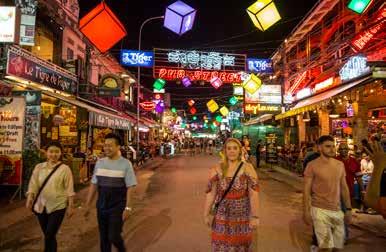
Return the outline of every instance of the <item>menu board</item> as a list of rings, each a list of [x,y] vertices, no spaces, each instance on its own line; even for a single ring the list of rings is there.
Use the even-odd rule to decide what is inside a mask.
[[[266,137],[266,163],[272,163],[270,164],[277,163],[278,163],[277,143],[277,136],[274,134],[268,134]]]
[[[0,97],[0,184],[11,185],[18,185],[21,183],[22,163],[22,156],[24,132],[25,110],[26,106],[25,97]]]

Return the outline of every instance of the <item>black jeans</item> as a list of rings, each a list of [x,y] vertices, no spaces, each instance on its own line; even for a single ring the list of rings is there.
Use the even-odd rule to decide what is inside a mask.
[[[104,213],[98,209],[98,215],[97,213],[99,229],[100,237],[100,246],[101,252],[111,252],[112,246],[113,244],[119,252],[125,252],[124,242],[121,235],[122,231],[123,223],[122,216],[122,212],[112,213]]]
[[[64,209],[58,210],[48,214],[45,208],[42,214],[37,214],[37,215],[39,222],[40,225],[44,235],[45,243],[44,252],[56,252],[57,250],[57,246],[56,235],[60,227],[65,215],[66,209]]]

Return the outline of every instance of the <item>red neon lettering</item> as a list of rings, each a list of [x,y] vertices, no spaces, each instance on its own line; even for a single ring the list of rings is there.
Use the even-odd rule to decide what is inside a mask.
[[[163,68],[161,70],[160,68],[159,74],[159,78],[165,78],[166,74],[167,74],[167,70]]]
[[[185,76],[185,70],[178,70],[177,73],[177,78],[180,79],[184,78]]]

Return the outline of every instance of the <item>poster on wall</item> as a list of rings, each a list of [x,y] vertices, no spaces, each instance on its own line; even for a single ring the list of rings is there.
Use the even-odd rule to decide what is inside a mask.
[[[24,131],[25,111],[26,103],[24,97],[0,97],[0,185],[21,185],[22,165],[22,155]]]
[[[40,130],[41,108],[41,91],[35,91],[29,90],[27,91],[14,91],[11,93],[15,96],[20,96],[25,97],[26,103],[26,111],[25,130],[24,145],[24,149],[29,150],[40,150]]]
[[[34,46],[35,29],[36,15],[37,3],[39,2],[36,0],[15,0],[15,4],[19,7],[21,11],[20,30],[20,40],[19,44],[22,45]]]
[[[19,40],[19,34],[18,25],[20,16],[18,11],[16,7],[12,6],[0,6],[0,43],[17,43]]]

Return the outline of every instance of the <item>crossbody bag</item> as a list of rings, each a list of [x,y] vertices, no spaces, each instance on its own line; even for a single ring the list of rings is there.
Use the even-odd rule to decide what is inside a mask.
[[[39,214],[35,211],[34,207],[37,202],[38,198],[40,195],[45,186],[49,180],[55,172],[62,164],[61,162],[58,164],[57,164],[45,179],[42,184],[38,191],[38,192],[35,197],[32,205],[32,212],[36,214]]]
[[[231,189],[234,183],[235,179],[237,176],[243,164],[243,162],[241,162],[236,171],[230,183],[220,199],[217,203],[213,204],[211,211],[211,214],[214,215],[217,213],[219,205],[220,205],[227,195]]]

